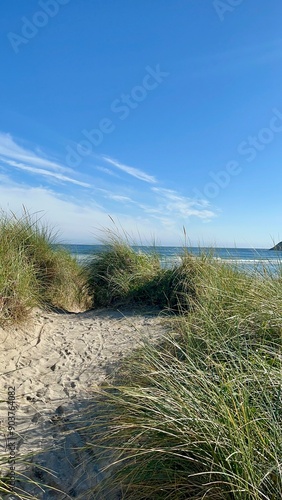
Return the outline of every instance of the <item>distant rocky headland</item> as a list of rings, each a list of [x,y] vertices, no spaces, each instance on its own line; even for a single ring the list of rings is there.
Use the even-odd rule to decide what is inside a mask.
[[[272,248],[270,250],[282,251],[282,241],[281,241]]]

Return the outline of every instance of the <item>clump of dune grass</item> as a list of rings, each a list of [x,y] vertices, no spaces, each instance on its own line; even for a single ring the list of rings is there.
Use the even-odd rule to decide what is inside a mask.
[[[93,441],[97,452],[97,434],[99,434],[99,449],[114,453],[111,478],[104,486],[107,493],[118,488],[127,499],[142,500],[148,499],[275,500],[282,498],[282,355],[282,296],[280,280],[272,277],[250,276],[230,266],[220,264],[209,258],[201,258],[194,261],[188,257],[184,264],[189,272],[188,285],[192,286],[193,306],[189,314],[176,318],[170,336],[157,347],[147,344],[124,364],[117,381],[97,391],[101,396],[100,415],[93,424]]]
[[[26,213],[19,218],[12,214],[1,213],[0,218],[0,323],[10,321],[15,322],[24,320],[34,306],[49,306],[61,308],[68,310],[83,307],[87,301],[85,278],[80,267],[72,256],[63,249],[53,249],[56,237],[47,225],[42,224],[39,219]]]
[[[86,263],[86,272],[88,276],[89,292],[93,298],[93,306],[97,307],[102,306],[106,307],[114,305],[128,304],[153,305],[167,310],[182,311],[189,310],[196,295],[195,280],[196,265],[191,256],[186,252],[183,257],[181,265],[165,269],[161,267],[160,259],[156,252],[148,253],[135,250],[129,241],[119,236],[107,233],[108,239],[104,241],[104,248]]]
[[[161,270],[159,258],[156,254],[150,255],[145,253],[137,252],[125,241],[115,237],[112,241],[107,241],[104,249],[87,264],[87,269],[89,286],[89,290],[94,298],[94,306],[110,306],[114,304],[127,303],[142,303],[142,304],[158,302],[158,298],[154,296],[161,279]]]

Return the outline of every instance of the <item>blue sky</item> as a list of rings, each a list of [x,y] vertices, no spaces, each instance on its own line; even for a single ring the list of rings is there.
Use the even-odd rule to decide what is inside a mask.
[[[100,228],[112,226],[111,218],[138,242],[177,245],[183,244],[183,225],[191,244],[266,248],[282,239],[281,213],[282,131],[282,5],[280,0],[272,0],[267,3],[262,0],[91,0],[11,0],[2,7],[1,21],[0,207],[20,214],[23,205],[32,213],[37,212],[60,232],[60,239],[65,242],[96,243]]]

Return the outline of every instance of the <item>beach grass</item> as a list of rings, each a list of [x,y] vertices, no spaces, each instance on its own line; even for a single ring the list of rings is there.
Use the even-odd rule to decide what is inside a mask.
[[[282,327],[281,309],[282,305],[281,280],[271,277],[249,276],[239,270],[204,257],[194,260],[185,255],[182,266],[189,268],[189,286],[193,285],[193,306],[189,314],[178,316],[171,325],[172,334],[157,347],[147,344],[127,361],[115,382],[97,391],[101,398],[100,417],[93,426],[93,448],[115,452],[110,480],[104,486],[108,491],[115,488],[124,492],[124,498],[141,500],[150,499],[202,499],[277,500],[282,498],[282,386],[282,359],[281,355]],[[191,283],[191,268],[194,264],[193,283]]]
[[[25,212],[19,217],[2,213],[0,219],[0,323],[4,324],[25,321],[33,307],[55,307],[70,310],[86,307],[88,298],[86,291],[85,277],[81,268],[73,257],[66,251],[54,246],[57,237],[48,226],[41,223],[40,219]]]
[[[95,418],[87,413],[87,445],[89,455],[105,461],[109,476],[91,492],[89,498],[108,498],[120,491],[123,499],[132,500],[162,499],[179,500],[278,500],[282,498],[282,298],[281,275],[272,276],[267,272],[248,274],[236,267],[222,263],[205,254],[195,258],[184,248],[180,264],[170,269],[162,269],[158,255],[135,252],[127,241],[111,236],[102,252],[81,269],[68,253],[54,250],[52,233],[28,216],[18,219],[14,217],[1,219],[0,232],[2,245],[0,282],[3,300],[1,318],[17,321],[23,318],[33,305],[50,304],[66,308],[68,303],[81,300],[81,294],[91,298],[92,308],[122,305],[156,305],[165,311],[178,312],[167,317],[169,332],[156,346],[147,342],[123,361],[114,379],[95,390]],[[5,491],[5,485],[0,483],[0,491]]]
[[[181,312],[189,310],[196,292],[194,288],[195,282],[193,275],[196,269],[196,264],[193,257],[186,252],[181,265],[170,268],[163,268],[157,251],[148,253],[134,250],[128,241],[112,235],[111,239],[104,242],[105,246],[101,251],[90,259],[85,266],[85,271],[88,277],[88,287],[89,293],[93,298],[93,307],[105,307],[127,305],[157,306],[168,311]]]
[[[93,297],[93,305],[99,307],[103,306],[107,307],[119,303],[124,303],[136,300],[140,302],[144,299],[141,289],[145,292],[147,284],[157,276],[160,271],[160,265],[159,260],[156,255],[148,255],[144,253],[137,253],[125,242],[120,241],[117,239],[107,244],[103,250],[86,264],[86,270],[88,274],[89,289],[90,293]]]

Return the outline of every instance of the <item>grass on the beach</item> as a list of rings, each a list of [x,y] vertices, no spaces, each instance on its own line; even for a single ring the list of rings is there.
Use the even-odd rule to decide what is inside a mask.
[[[99,253],[89,260],[85,267],[88,278],[88,290],[93,299],[93,307],[103,307],[138,304],[144,306],[157,306],[162,309],[178,311],[189,310],[195,293],[193,275],[196,265],[190,266],[191,256],[187,253],[181,265],[170,269],[165,269],[161,267],[160,259],[157,253],[147,253],[134,250],[128,242],[118,237],[113,236],[106,243],[105,248]]]
[[[148,283],[160,273],[160,265],[159,260],[156,255],[137,254],[128,244],[118,240],[113,241],[102,251],[87,263],[86,268],[88,274],[89,290],[93,298],[93,306],[110,306],[114,304],[131,301],[135,298],[140,302],[145,299],[146,290]]]
[[[156,305],[180,313],[168,318],[171,333],[156,347],[147,343],[124,362],[116,379],[98,390],[99,412],[96,404],[92,427],[93,439],[88,436],[90,450],[96,458],[98,453],[113,456],[109,469],[112,475],[88,498],[110,498],[111,491],[122,490],[122,498],[130,500],[166,499],[173,500],[280,500],[282,496],[282,293],[281,278],[263,274],[250,275],[205,256],[195,258],[183,251],[182,263],[172,269],[162,269],[157,255],[151,256],[134,252],[127,242],[115,237],[109,241],[106,249],[87,264],[88,289],[94,307],[124,304]],[[28,217],[21,219],[1,219],[0,236],[2,240],[0,281],[2,304],[1,319],[10,316],[15,320],[31,307],[44,302],[66,307],[67,301],[85,290],[80,269],[68,254],[53,251],[51,234]]]
[[[115,453],[110,481],[104,485],[106,492],[119,487],[126,499],[143,500],[148,499],[263,500],[277,500],[282,498],[282,322],[282,287],[279,279],[269,277],[249,276],[229,266],[204,258],[195,260],[185,257],[184,264],[194,278],[193,310],[190,314],[176,317],[172,325],[172,336],[157,347],[147,345],[127,361],[114,384],[98,391],[101,396],[100,417],[93,424],[93,442],[97,453],[97,432],[100,433],[98,449],[109,448]]]
[[[9,215],[2,213],[0,218],[0,323],[5,324],[9,322],[18,322],[26,319],[31,309],[36,306],[50,306],[70,310],[86,306],[87,300],[85,276],[74,258],[67,252],[53,246],[56,241],[55,236],[48,226],[44,225],[35,217],[25,213],[19,218],[13,214]]]

